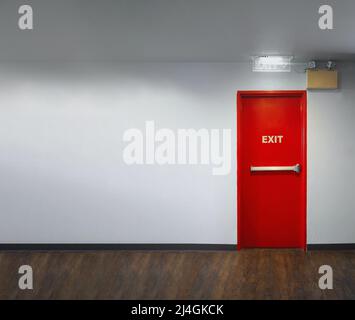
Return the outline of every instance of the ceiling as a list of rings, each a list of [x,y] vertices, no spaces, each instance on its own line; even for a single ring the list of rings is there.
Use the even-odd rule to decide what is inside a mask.
[[[0,0],[0,61],[19,60],[97,60],[169,62],[173,61],[196,62],[234,62],[247,61],[251,55],[270,54],[292,54],[298,62],[313,59],[355,60],[355,0],[349,0],[187,0],[29,0]],[[30,3],[34,11],[34,31],[20,31],[17,26],[19,4]],[[318,8],[325,3],[333,5],[335,30],[322,31],[318,27]]]

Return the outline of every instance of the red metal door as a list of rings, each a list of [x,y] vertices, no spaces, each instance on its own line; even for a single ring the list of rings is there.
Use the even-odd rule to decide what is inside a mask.
[[[261,92],[246,91],[238,92],[237,111],[238,133],[238,168],[237,172],[238,224],[238,248],[256,248],[260,247],[279,248],[305,248],[306,244],[306,97],[306,91],[269,91]]]

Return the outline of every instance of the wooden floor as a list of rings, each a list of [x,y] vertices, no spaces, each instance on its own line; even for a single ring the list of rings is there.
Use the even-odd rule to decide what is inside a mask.
[[[246,250],[238,252],[211,252],[201,251],[191,252],[143,251],[57,252],[0,252],[0,299],[355,299],[355,251],[311,251],[307,253],[295,250]],[[34,291],[21,291],[18,287],[18,268],[24,264],[31,265],[34,272]],[[334,290],[321,291],[318,286],[318,268],[325,264],[332,266],[334,273]]]

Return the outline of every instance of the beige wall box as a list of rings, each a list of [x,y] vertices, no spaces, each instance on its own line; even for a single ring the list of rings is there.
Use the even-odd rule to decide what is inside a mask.
[[[307,89],[337,89],[338,87],[338,71],[334,70],[307,70]]]

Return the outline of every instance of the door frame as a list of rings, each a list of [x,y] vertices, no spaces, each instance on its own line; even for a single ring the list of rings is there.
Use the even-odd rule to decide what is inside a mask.
[[[241,149],[242,145],[241,141],[242,137],[241,130],[241,125],[242,99],[245,97],[281,97],[301,97],[301,131],[302,129],[301,144],[302,148],[301,155],[303,166],[303,174],[301,184],[302,196],[301,200],[302,216],[303,221],[302,226],[303,239],[302,239],[304,251],[307,247],[307,90],[280,90],[276,91],[238,91],[237,94],[237,174],[237,219],[237,250],[241,250],[243,246],[241,234],[241,222],[243,213],[241,211],[241,196],[239,190],[241,190],[241,177],[239,168],[241,167]]]

